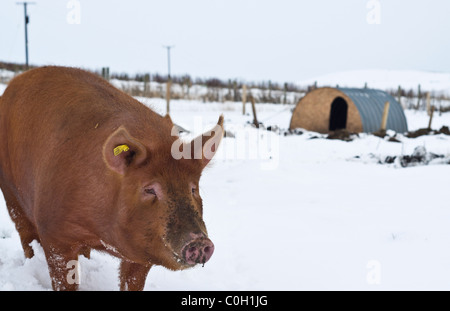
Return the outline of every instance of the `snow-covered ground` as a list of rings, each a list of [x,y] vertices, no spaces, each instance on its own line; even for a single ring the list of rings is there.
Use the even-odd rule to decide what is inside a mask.
[[[213,257],[205,266],[177,272],[169,271],[161,267],[151,268],[145,290],[417,290],[450,290],[450,208],[448,196],[450,165],[433,165],[404,168],[394,165],[380,165],[366,156],[370,154],[378,156],[409,154],[418,146],[425,146],[428,151],[450,156],[450,136],[440,135],[409,139],[399,135],[400,143],[389,142],[371,135],[362,134],[352,142],[327,140],[314,133],[284,136],[263,130],[257,130],[245,124],[253,118],[249,115],[242,116],[241,103],[207,103],[172,100],[171,113],[173,121],[192,132],[192,137],[216,122],[222,112],[225,117],[226,129],[235,134],[236,138],[225,138],[213,163],[204,173],[200,184],[204,205],[204,219],[216,248]],[[51,284],[43,252],[40,246],[34,241],[35,258],[24,259],[18,235],[8,215],[5,204],[1,197],[0,202],[0,290],[51,290]],[[81,290],[118,290],[118,260],[106,254],[93,251],[91,261],[81,257]],[[288,128],[292,106],[257,104],[258,119],[266,125],[276,125],[284,129]],[[426,112],[406,111],[410,130],[426,127],[428,123]],[[164,99],[139,99],[162,114],[166,111]],[[434,117],[433,128],[450,125],[450,112]]]

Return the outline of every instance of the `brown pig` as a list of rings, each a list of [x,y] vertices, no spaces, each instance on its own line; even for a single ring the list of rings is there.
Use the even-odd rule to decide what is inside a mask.
[[[202,200],[199,194],[199,181],[202,171],[216,151],[223,134],[223,115],[213,130],[200,136],[189,143],[182,143],[173,129],[173,124],[169,116],[163,117],[95,75],[79,69],[60,67],[42,67],[23,73],[11,81],[0,100],[0,185],[11,217],[18,231],[26,258],[34,256],[30,243],[36,239],[44,249],[54,290],[76,290],[78,285],[71,276],[79,254],[89,257],[91,249],[105,251],[120,258],[120,290],[142,290],[151,265],[160,265],[172,270],[179,270],[207,262],[213,253],[214,246],[208,235],[202,216],[203,212]]]

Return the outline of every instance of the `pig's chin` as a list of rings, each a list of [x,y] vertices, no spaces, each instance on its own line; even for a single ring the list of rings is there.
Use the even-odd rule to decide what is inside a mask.
[[[179,254],[179,253],[174,251],[170,248],[167,249],[168,255],[167,253],[166,259],[162,264],[162,266],[164,266],[169,269],[174,270],[183,270],[194,267],[197,264],[188,264]]]
[[[185,262],[185,260],[180,256],[181,252],[177,252],[173,250],[171,246],[164,242],[164,251],[157,256],[155,254],[147,253],[148,257],[147,258],[147,262],[153,265],[158,265],[174,271],[187,269],[195,266],[195,264],[192,265]]]

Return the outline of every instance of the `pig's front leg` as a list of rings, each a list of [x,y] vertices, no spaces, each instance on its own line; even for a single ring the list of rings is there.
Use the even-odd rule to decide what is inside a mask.
[[[48,264],[53,290],[58,291],[66,291],[68,290],[73,291],[78,290],[78,286],[80,282],[78,255],[76,251],[69,247],[65,248],[58,248],[44,244],[43,246]]]
[[[144,287],[147,275],[152,265],[151,264],[147,265],[143,265],[133,262],[122,259],[120,267],[120,291],[142,291]]]

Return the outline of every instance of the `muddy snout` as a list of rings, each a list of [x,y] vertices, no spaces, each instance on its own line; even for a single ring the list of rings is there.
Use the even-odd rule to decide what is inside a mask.
[[[185,244],[182,250],[182,257],[185,262],[189,265],[202,264],[206,263],[211,257],[214,251],[214,245],[210,239],[203,235],[195,234],[191,234],[191,240]]]

